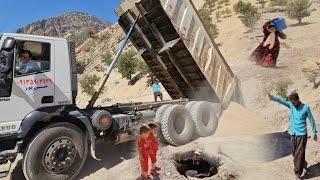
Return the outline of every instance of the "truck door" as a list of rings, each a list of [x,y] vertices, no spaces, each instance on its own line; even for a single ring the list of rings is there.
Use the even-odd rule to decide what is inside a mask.
[[[0,102],[0,106],[2,117],[2,121],[0,127],[11,127],[10,131],[18,131],[21,122],[27,114],[35,110],[42,107],[54,106],[54,72],[52,68],[53,51],[54,51],[53,47],[49,41],[36,41],[24,39],[16,39],[16,44],[14,52],[13,78],[12,83],[11,94],[6,101]]]

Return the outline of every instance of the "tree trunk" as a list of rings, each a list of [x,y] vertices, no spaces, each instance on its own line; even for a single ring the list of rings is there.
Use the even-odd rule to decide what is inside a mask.
[[[302,18],[298,18],[298,24],[302,24]]]

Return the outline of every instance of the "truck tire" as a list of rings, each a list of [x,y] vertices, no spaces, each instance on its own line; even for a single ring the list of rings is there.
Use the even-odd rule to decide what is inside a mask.
[[[218,119],[221,117],[222,113],[222,104],[220,103],[211,103],[214,109],[214,113],[215,112]]]
[[[165,105],[163,105],[158,108],[156,112],[156,116],[154,120],[154,123],[155,121],[158,125],[158,131],[157,133],[159,140],[163,142],[164,143],[168,143],[164,137],[161,129],[161,121],[164,111],[169,107],[173,105],[167,104]]]
[[[192,101],[188,102],[185,106],[188,111],[191,112],[192,107],[193,109],[194,104],[200,102],[198,101]],[[199,138],[199,137],[195,131],[194,132],[192,140],[195,140]]]
[[[189,102],[185,105],[185,106],[187,110],[190,110],[193,106],[194,104],[198,102],[199,101],[191,101]]]
[[[73,124],[64,122],[52,124],[41,130],[29,143],[25,151],[22,164],[23,168],[23,173],[27,180],[63,180],[74,179],[78,175],[82,168],[86,160],[88,148],[87,144],[86,137],[82,130]]]
[[[192,118],[189,112],[184,106],[180,105],[175,105],[167,108],[164,112],[161,121],[161,129],[164,137],[168,143],[172,145],[177,146],[183,145],[189,143],[192,139],[193,134],[194,130],[194,124],[192,120]]]
[[[196,130],[195,129],[196,136],[204,137],[208,136],[213,135],[217,128],[218,124],[218,119],[216,114],[217,114],[212,103],[207,102],[203,101],[198,101],[200,102],[195,103],[188,109],[191,114],[193,120],[195,124]]]

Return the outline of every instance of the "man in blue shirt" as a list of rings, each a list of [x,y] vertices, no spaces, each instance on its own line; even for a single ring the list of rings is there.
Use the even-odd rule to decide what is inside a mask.
[[[313,139],[317,142],[317,130],[315,122],[309,106],[301,102],[298,93],[294,93],[290,95],[288,100],[278,96],[273,96],[269,94],[269,99],[279,103],[289,108],[290,110],[290,126],[289,133],[291,137],[292,152],[294,157],[294,171],[298,179],[300,179],[304,168],[307,169],[307,163],[305,160],[305,150],[307,142],[307,125],[306,118],[308,118],[312,127],[312,131]]]
[[[152,84],[152,88],[154,95],[155,102],[157,102],[157,97],[160,97],[161,101],[163,100],[163,96],[160,90],[160,87],[157,81],[156,81]]]

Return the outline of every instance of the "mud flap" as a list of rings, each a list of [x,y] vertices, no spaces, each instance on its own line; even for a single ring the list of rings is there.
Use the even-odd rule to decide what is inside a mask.
[[[89,119],[85,116],[83,115],[78,111],[73,111],[68,113],[70,114],[70,115],[78,119],[85,125],[87,130],[86,135],[87,138],[89,135],[90,143],[90,154],[92,158],[98,161],[102,160],[98,158],[97,158],[95,154],[95,138],[94,131],[91,124],[90,123]]]

